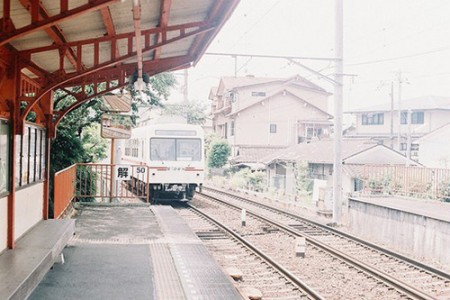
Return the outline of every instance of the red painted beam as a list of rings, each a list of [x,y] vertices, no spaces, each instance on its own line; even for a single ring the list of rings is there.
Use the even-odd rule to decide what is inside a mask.
[[[31,13],[32,19],[37,18],[36,20],[31,22],[36,22],[40,20],[40,19],[45,20],[49,18],[50,16],[48,12],[45,8],[40,1],[32,0],[19,0],[23,7],[27,9]],[[57,45],[64,45],[67,41],[66,37],[63,35],[62,30],[57,24],[48,28],[43,29]],[[69,48],[66,54],[66,56],[72,65],[76,68],[76,63],[77,59],[75,54],[73,50]],[[32,16],[37,13],[37,16]]]
[[[0,35],[0,45],[6,44],[16,39],[27,35],[37,31],[42,30],[57,24],[61,22],[66,21],[72,19],[89,12],[98,10],[111,4],[119,0],[90,0],[88,3],[67,11],[50,17],[44,20],[38,21],[32,24],[19,28],[12,32],[6,32]]]
[[[35,104],[48,92],[67,82],[99,71],[103,69],[117,65],[128,59],[136,57],[136,52],[134,51],[113,60],[107,61],[103,63],[98,64],[91,68],[83,71],[63,75],[58,78],[58,81],[54,81],[45,88],[41,90],[40,94],[36,97],[35,101],[28,106],[22,113],[22,120],[24,120],[27,115],[32,109]],[[201,28],[170,39],[164,42],[154,45],[148,47],[144,47],[143,54],[149,52],[157,48],[171,43],[176,42],[182,39],[209,31],[214,29],[214,27],[210,26],[211,27]]]
[[[208,16],[208,20],[216,20],[220,26],[218,29],[213,32],[204,33],[204,34],[197,36],[193,44],[190,49],[190,55],[197,57],[194,63],[195,65],[206,50],[208,46],[213,40],[225,23],[225,22],[231,15],[235,9],[238,4],[240,0],[219,0],[215,1],[215,5],[211,9]],[[223,13],[224,10],[228,13],[220,15],[218,13]],[[217,20],[219,16],[221,16],[221,20]]]
[[[157,26],[161,28],[165,28],[167,27],[169,18],[170,10],[172,4],[172,0],[160,0],[162,1],[161,5],[159,26]],[[160,57],[161,52],[161,48],[157,48],[155,51],[154,55],[154,59],[159,59]],[[157,43],[161,41],[162,39],[162,34],[158,34],[157,37]]]

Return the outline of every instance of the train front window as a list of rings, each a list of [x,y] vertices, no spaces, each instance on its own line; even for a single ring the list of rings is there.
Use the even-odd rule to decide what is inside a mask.
[[[177,160],[194,161],[200,161],[201,159],[201,143],[200,139],[177,139]]]
[[[201,161],[201,139],[187,139],[179,138],[181,139],[163,138],[152,138],[150,141],[150,160],[155,161]]]
[[[151,160],[156,161],[174,161],[175,159],[175,139],[154,138],[150,140],[150,156]]]

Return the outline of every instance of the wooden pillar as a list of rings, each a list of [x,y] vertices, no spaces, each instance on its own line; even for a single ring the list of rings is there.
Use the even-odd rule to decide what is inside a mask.
[[[45,151],[45,177],[44,184],[43,207],[43,219],[46,220],[49,218],[49,208],[50,186],[49,184],[50,180],[50,151],[51,139],[55,137],[55,132],[56,128],[53,122],[53,91],[49,91],[40,101],[40,105],[43,109],[45,115],[47,119],[46,122],[46,128]]]
[[[10,173],[9,192],[7,206],[7,247],[11,249],[15,248],[15,206],[16,184],[16,179],[15,172],[16,174],[17,146],[15,142],[17,123],[21,122],[20,115],[20,104],[18,100],[19,82],[19,76],[18,61],[16,57],[11,61],[11,65],[7,67],[6,77],[0,87],[0,92],[3,98],[8,103],[10,124],[9,156],[9,163],[10,161],[9,169]]]

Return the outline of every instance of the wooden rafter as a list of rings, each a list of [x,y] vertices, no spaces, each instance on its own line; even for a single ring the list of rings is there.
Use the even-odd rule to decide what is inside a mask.
[[[172,0],[160,0],[162,1],[160,9],[160,19],[158,27],[163,28],[167,27],[169,18],[170,10],[172,4]],[[159,59],[161,54],[161,48],[157,48],[154,53],[154,59]],[[161,39],[162,41],[162,34],[158,34],[157,37],[157,44]]]
[[[105,7],[100,9],[100,13],[102,17],[102,20],[106,30],[107,35],[112,37],[116,35],[115,27],[114,24],[109,7]],[[116,46],[116,56],[119,56],[119,49],[117,45]]]
[[[40,20],[44,20],[50,17],[49,13],[40,1],[28,0],[19,0],[23,7],[27,9],[31,13],[33,22],[37,22]],[[58,45],[63,45],[68,42],[63,33],[61,28],[57,24],[52,26],[44,29],[51,39]],[[67,49],[66,56],[72,65],[76,68],[76,62],[77,60],[76,55],[72,49]],[[38,3],[32,3],[36,1]],[[34,14],[38,14],[35,17]]]
[[[60,13],[52,16],[43,20],[35,21],[35,22],[20,28],[15,28],[17,29],[13,31],[5,32],[0,35],[0,45],[6,44],[16,39],[30,34],[34,32],[48,28],[57,24],[61,22],[69,20],[75,18],[92,11],[98,10],[111,4],[119,0],[90,0],[88,3],[72,9],[64,11],[60,11]],[[32,11],[35,10],[36,4],[31,8]],[[4,0],[4,4],[5,2],[9,3],[9,0]],[[35,3],[40,1],[32,1]]]
[[[35,101],[23,112],[22,117],[23,121],[32,108],[45,94],[63,84],[70,81],[93,73],[112,66],[120,64],[128,59],[136,57],[136,51],[133,51],[133,47],[132,43],[128,43],[128,49],[127,54],[114,58],[112,53],[110,59],[104,62],[100,63],[97,61],[94,66],[85,70],[77,70],[76,72],[67,74],[60,74],[60,76],[52,76],[53,82],[51,83],[41,90]],[[179,31],[179,35],[152,45],[145,43],[142,52],[147,53],[154,50],[159,47],[170,44],[189,37],[193,37],[197,35],[215,29],[215,23],[209,23],[199,22],[204,26],[200,26],[196,23],[195,30],[190,31],[186,30],[186,24],[174,26],[172,26],[171,30]],[[98,45],[102,40],[102,39],[113,40],[120,38],[132,39],[134,33],[129,34],[119,35],[115,37],[104,37],[97,39],[92,39],[88,41],[97,45],[97,53],[99,52]],[[160,32],[160,29],[150,29],[141,32],[147,42],[150,40],[147,36]],[[48,50],[48,47],[39,48],[30,51],[41,51],[44,48]],[[23,52],[27,55],[30,55],[29,50]],[[82,41],[83,44],[90,45],[87,41]],[[192,22],[188,27],[188,28],[192,27]]]

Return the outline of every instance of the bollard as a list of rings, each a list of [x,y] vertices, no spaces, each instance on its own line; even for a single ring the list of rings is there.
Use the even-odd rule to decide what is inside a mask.
[[[296,240],[296,248],[295,246],[296,256],[299,257],[303,258],[305,257],[306,245],[306,239],[303,237],[298,237]]]
[[[241,214],[241,226],[246,226],[246,210],[244,209],[242,209]]]

